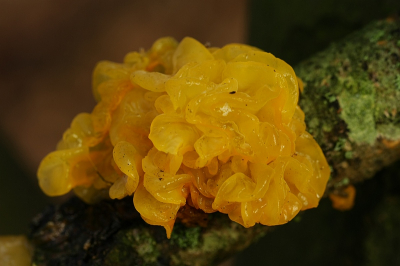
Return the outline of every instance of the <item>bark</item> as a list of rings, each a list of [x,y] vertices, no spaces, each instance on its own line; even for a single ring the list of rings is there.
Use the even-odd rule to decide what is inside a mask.
[[[381,21],[373,23],[342,41],[331,45],[330,47],[297,66],[295,70],[306,86],[300,97],[300,104],[305,113],[308,131],[312,133],[322,148],[332,169],[332,174],[327,187],[327,193],[341,193],[341,189],[352,183],[356,183],[371,177],[379,170],[400,158],[400,85],[400,21]],[[166,239],[164,230],[160,227],[145,224],[134,209],[131,198],[118,201],[104,201],[96,205],[90,206],[75,198],[60,206],[50,207],[34,219],[30,236],[32,242],[36,248],[34,258],[35,265],[214,265],[246,247],[270,231],[271,227],[257,225],[247,229],[229,220],[227,215],[218,214],[206,215],[194,209],[186,208],[179,211],[189,213],[195,222],[178,220],[170,240]]]
[[[305,114],[307,129],[314,137],[320,145],[332,169],[332,175],[327,187],[327,194],[336,189],[373,177],[376,172],[400,158],[400,26],[400,22],[396,21],[382,21],[373,23],[342,41],[331,45],[328,49],[299,64],[295,69],[296,73],[304,82],[305,88],[300,97],[299,103]]]

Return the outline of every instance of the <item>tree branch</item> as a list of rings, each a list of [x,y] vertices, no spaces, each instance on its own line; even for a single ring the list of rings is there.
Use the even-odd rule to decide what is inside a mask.
[[[327,187],[327,193],[351,183],[356,183],[371,177],[379,170],[400,158],[400,25],[398,21],[381,21],[373,23],[342,41],[331,45],[328,49],[303,62],[295,68],[296,74],[301,77],[306,86],[304,91],[301,95],[299,103],[305,114],[307,129],[315,138],[323,150],[332,169],[332,176]]]
[[[334,44],[296,67],[296,74],[301,77],[306,86],[300,97],[300,104],[305,113],[308,131],[312,133],[322,148],[332,169],[332,175],[327,187],[327,193],[342,189],[351,183],[356,183],[371,177],[379,170],[400,158],[400,57],[400,21],[381,21],[373,23],[342,41]],[[216,213],[208,215],[190,208],[183,208],[180,212],[190,213],[192,223],[178,219],[170,240],[166,239],[164,230],[160,227],[147,225],[135,210],[131,198],[118,201],[105,201],[93,206],[87,205],[74,197],[67,203],[54,207],[50,207],[34,219],[30,238],[36,248],[34,258],[35,265],[214,265],[246,247],[269,231],[271,227],[257,225],[247,229],[232,221],[225,215]]]

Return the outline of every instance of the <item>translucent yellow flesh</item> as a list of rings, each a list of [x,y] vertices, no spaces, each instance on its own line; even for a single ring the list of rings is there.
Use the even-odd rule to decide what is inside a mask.
[[[305,131],[304,114],[297,105],[299,90],[303,86],[290,66],[283,61],[254,47],[238,44],[231,44],[221,48],[208,48],[192,38],[185,38],[179,43],[168,37],[157,40],[149,51],[133,52],[126,55],[123,65],[105,61],[98,63],[93,75],[93,92],[98,103],[91,114],[78,114],[54,151],[44,158],[38,170],[39,183],[44,192],[52,196],[64,194],[73,189],[88,202],[93,202],[107,189],[111,198],[118,199],[134,194],[134,205],[147,223],[164,226],[169,237],[179,208],[186,204],[209,213],[217,211],[228,214],[231,219],[247,227],[260,223],[267,225],[276,225],[288,222],[300,211],[317,206],[324,190],[331,171],[320,148],[310,134]]]

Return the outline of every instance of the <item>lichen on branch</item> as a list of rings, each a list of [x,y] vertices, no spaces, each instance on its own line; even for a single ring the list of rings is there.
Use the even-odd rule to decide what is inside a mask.
[[[299,104],[304,111],[307,128],[321,146],[333,170],[331,179],[328,184],[328,192],[371,177],[383,167],[392,163],[400,158],[400,89],[398,81],[400,76],[400,26],[398,20],[389,19],[372,23],[360,31],[351,35],[343,41],[333,44],[327,49],[306,60],[295,67],[296,73],[303,81],[305,85],[304,93],[301,94]]]

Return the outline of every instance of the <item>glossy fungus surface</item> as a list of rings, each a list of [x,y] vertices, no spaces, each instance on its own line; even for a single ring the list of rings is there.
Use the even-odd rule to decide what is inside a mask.
[[[122,64],[105,61],[99,63],[93,72],[93,93],[98,103],[91,114],[85,113],[77,115],[57,146],[57,150],[44,157],[38,171],[39,183],[44,192],[51,196],[62,195],[74,189],[77,195],[88,202],[95,202],[107,195],[114,200],[133,195],[134,206],[148,224],[164,226],[169,238],[179,209],[186,204],[209,213],[218,211],[229,215],[230,219],[246,227],[259,223],[266,225],[277,225],[287,223],[301,210],[316,207],[324,192],[330,171],[321,149],[309,133],[305,131],[304,114],[298,105],[299,82],[292,68],[283,61],[254,47],[240,44],[230,44],[220,48],[208,48],[192,38],[185,38],[179,43],[171,38],[161,38],[147,51],[128,53]]]

